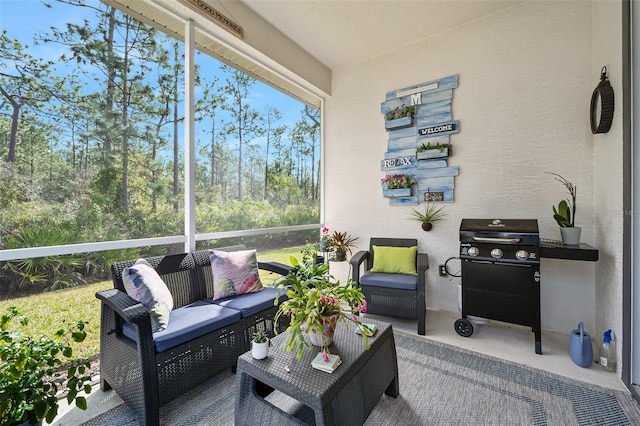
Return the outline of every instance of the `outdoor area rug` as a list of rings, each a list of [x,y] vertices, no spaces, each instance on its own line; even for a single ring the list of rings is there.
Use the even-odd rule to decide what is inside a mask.
[[[627,392],[619,391],[593,385],[491,357],[394,331],[399,366],[400,396],[395,399],[383,395],[364,425],[618,425],[640,425],[640,407]],[[162,425],[233,425],[235,396],[235,374],[225,372],[162,407],[160,413]],[[86,425],[138,425],[136,418],[127,406],[123,404],[89,421]],[[297,402],[275,391],[268,399],[283,409],[295,406]]]

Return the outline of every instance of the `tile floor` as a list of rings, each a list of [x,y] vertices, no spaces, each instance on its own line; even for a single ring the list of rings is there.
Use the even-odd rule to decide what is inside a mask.
[[[473,335],[467,338],[459,336],[454,329],[454,322],[460,316],[450,312],[428,311],[426,321],[426,334],[424,338],[456,346],[488,355],[497,357],[571,378],[618,390],[628,391],[617,374],[606,372],[595,364],[588,368],[582,368],[574,364],[569,355],[569,335],[546,332],[542,332],[542,347],[543,355],[537,355],[534,350],[534,338],[531,328],[493,321],[475,326]],[[122,402],[113,391],[101,392],[97,386],[88,398],[88,411],[82,411],[75,408],[61,407],[60,414],[53,425],[77,425],[108,410]],[[392,323],[394,328],[409,333],[416,334],[417,326],[415,321],[383,317],[371,316]],[[594,344],[594,353],[598,354],[598,347]]]

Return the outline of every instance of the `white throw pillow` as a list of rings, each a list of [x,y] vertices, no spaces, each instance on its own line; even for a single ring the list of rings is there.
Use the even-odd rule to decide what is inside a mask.
[[[174,305],[173,298],[169,290],[164,282],[153,267],[144,259],[138,259],[135,264],[130,267],[123,270],[123,281],[127,294],[145,306],[151,314],[152,328],[154,332],[163,330],[168,326],[169,322],[170,313]]]

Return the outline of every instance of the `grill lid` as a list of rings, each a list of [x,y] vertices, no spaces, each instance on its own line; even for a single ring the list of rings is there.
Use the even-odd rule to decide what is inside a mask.
[[[496,238],[503,239],[502,244],[520,244],[533,245],[537,246],[539,243],[539,232],[537,219],[462,219],[460,227],[460,242],[467,242],[478,241],[478,238]],[[513,238],[515,241],[508,241]]]
[[[525,233],[529,234],[534,233],[539,233],[537,219],[463,219],[459,231],[486,232],[498,232],[521,233]]]

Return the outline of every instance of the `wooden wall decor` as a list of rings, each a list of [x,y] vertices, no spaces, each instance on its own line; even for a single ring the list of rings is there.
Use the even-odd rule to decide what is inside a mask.
[[[388,147],[380,166],[386,177],[396,175],[406,175],[412,178],[413,183],[409,196],[405,190],[400,196],[398,191],[390,191],[383,182],[383,196],[388,197],[390,205],[415,205],[429,201],[454,202],[454,179],[459,173],[458,166],[449,166],[449,159],[453,152],[450,136],[459,132],[460,124],[458,120],[453,120],[451,109],[453,91],[458,85],[457,74],[440,79],[386,93],[386,99],[381,105],[381,111],[385,117],[385,128],[388,132]]]

